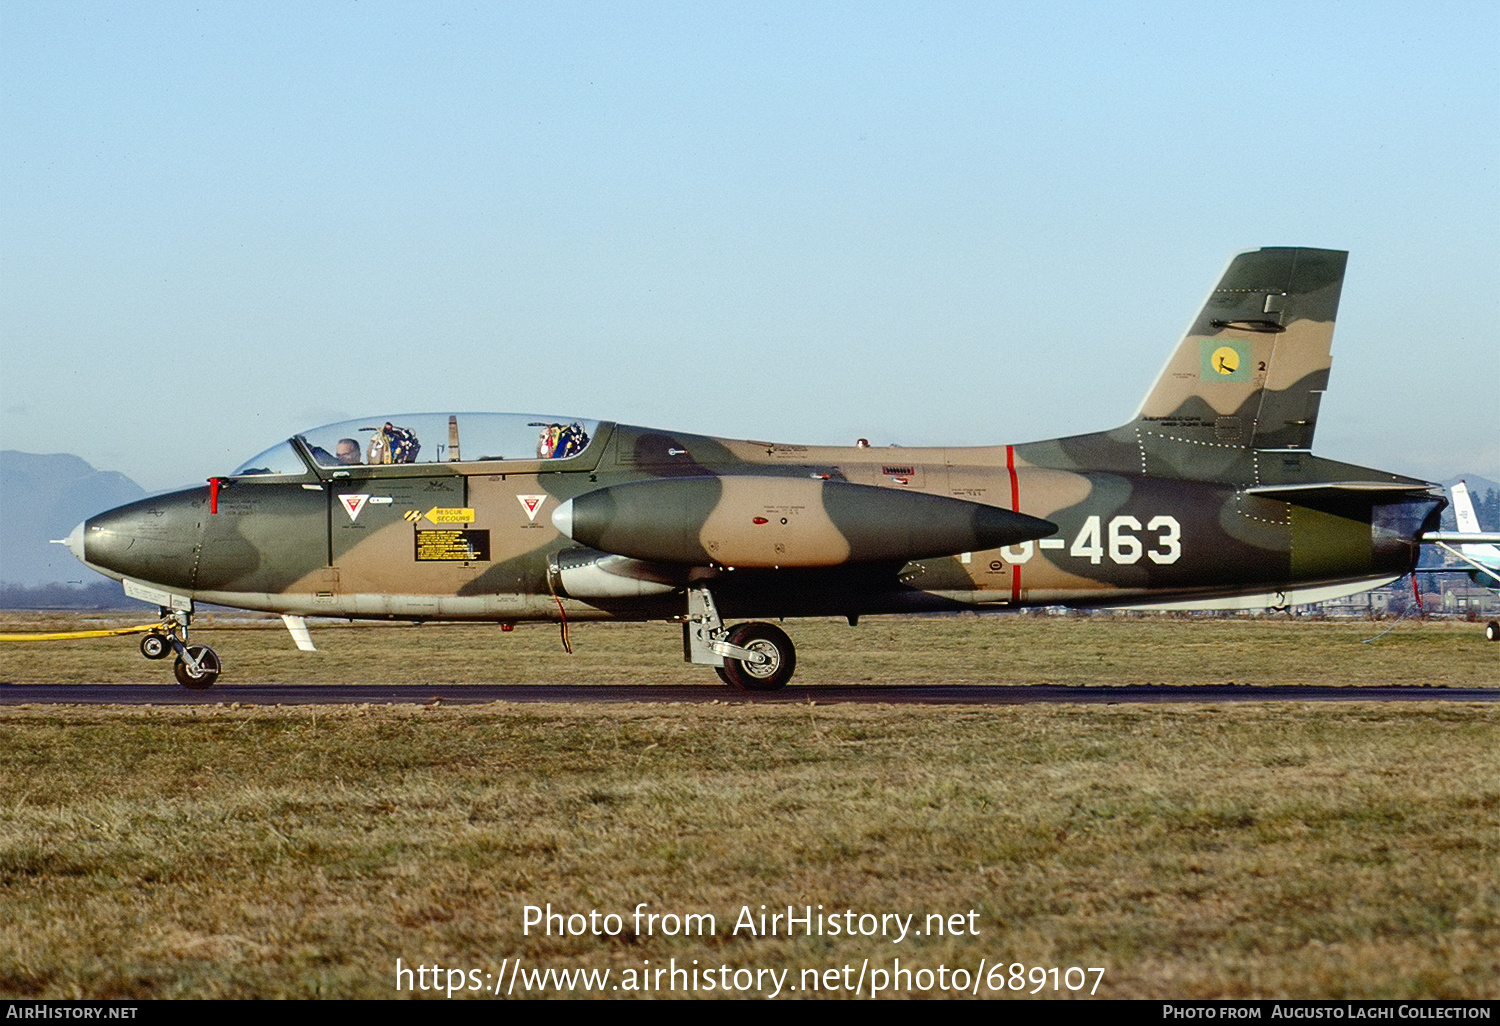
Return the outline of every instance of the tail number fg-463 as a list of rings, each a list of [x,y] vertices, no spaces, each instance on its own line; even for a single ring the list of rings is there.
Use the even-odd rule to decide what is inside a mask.
[[[1085,521],[1069,547],[1064,539],[1052,538],[1026,542],[1000,549],[1005,561],[1011,564],[1025,564],[1031,559],[1038,545],[1043,549],[1063,549],[1066,545],[1068,555],[1077,558],[1087,558],[1093,564],[1100,564],[1107,555],[1111,562],[1124,565],[1136,564],[1144,557],[1159,565],[1175,563],[1182,555],[1180,524],[1175,517],[1164,515],[1153,517],[1143,526],[1138,518],[1128,515],[1119,515],[1110,519],[1106,530],[1099,515],[1091,515]],[[1143,531],[1149,534],[1143,539],[1138,533]]]

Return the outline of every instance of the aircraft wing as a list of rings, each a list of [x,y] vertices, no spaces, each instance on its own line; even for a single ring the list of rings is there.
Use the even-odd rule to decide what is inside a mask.
[[[1424,533],[1421,538],[1422,543],[1441,543],[1460,544],[1477,548],[1490,547],[1500,543],[1500,532],[1485,532],[1438,531]]]

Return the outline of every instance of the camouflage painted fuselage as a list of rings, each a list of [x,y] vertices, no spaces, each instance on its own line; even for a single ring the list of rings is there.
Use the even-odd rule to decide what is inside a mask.
[[[1063,605],[1268,602],[1355,589],[1411,570],[1423,528],[1433,526],[1443,502],[1424,482],[1317,458],[1309,452],[1329,356],[1346,254],[1325,250],[1267,249],[1236,258],[1133,420],[1116,430],[1028,444],[957,448],[818,447],[722,439],[599,422],[581,452],[559,458],[459,460],[455,414],[452,449],[443,461],[329,467],[302,435],[293,440],[302,471],[245,474],[214,485],[146,499],[90,519],[83,527],[82,557],[103,572],[199,601],[288,614],[414,620],[681,619],[689,585],[708,585],[725,616],[759,618]]]

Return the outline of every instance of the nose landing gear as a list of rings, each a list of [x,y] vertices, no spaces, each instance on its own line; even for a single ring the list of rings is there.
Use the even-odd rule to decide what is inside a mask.
[[[191,614],[181,610],[164,610],[161,627],[144,635],[140,643],[140,651],[145,658],[152,660],[163,659],[175,652],[177,657],[174,663],[174,676],[182,686],[195,690],[206,690],[216,682],[221,670],[221,662],[217,653],[209,646],[187,643],[188,629]]]
[[[139,647],[142,655],[149,660],[158,660],[164,658],[171,653],[172,649],[169,636],[154,630],[142,636]]]

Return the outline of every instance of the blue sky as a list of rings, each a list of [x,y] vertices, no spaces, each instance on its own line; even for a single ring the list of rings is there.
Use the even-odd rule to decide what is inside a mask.
[[[509,410],[595,417],[731,436],[825,443],[971,444],[1017,442],[1110,427],[1128,418],[1230,255],[1269,244],[1338,247],[1352,251],[1316,452],[1435,480],[1466,471],[1500,479],[1500,4],[1476,3],[984,4],[17,3],[0,3],[0,448],[72,452],[154,489],[202,481],[300,429],[345,418],[418,410]]]

